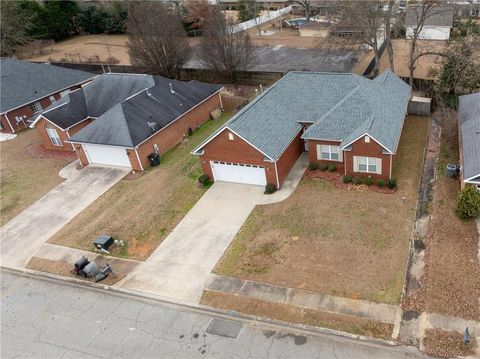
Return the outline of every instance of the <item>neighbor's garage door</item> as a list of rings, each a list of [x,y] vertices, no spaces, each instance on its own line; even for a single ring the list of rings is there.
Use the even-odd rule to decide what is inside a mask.
[[[126,152],[125,148],[109,146],[95,145],[90,145],[83,144],[82,146],[90,164],[97,164],[115,166],[127,167],[131,168],[131,164]]]
[[[252,165],[239,164],[211,161],[211,166],[215,182],[216,181],[220,181],[242,183],[246,184],[261,185],[266,185],[267,182],[264,167]]]

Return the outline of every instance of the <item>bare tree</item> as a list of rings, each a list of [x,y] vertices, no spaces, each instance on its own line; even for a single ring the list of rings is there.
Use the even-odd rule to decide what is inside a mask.
[[[409,83],[413,88],[414,82],[414,73],[417,61],[420,57],[437,53],[429,51],[421,51],[418,47],[418,41],[421,37],[421,34],[424,27],[429,19],[435,16],[441,16],[445,13],[454,11],[451,6],[441,6],[438,2],[429,0],[422,0],[414,5],[410,5],[407,9],[407,25],[411,29],[411,33],[407,33],[407,39],[410,39],[409,61],[408,65],[409,69]],[[453,4],[452,0],[449,4]]]
[[[17,48],[28,44],[32,39],[28,33],[32,25],[32,18],[20,9],[20,2],[12,1],[0,1],[0,38],[1,56],[12,56]]]
[[[384,18],[385,30],[385,37],[386,47],[388,55],[390,67],[391,71],[394,72],[394,53],[391,36],[392,31],[391,20],[394,14],[394,10],[395,0],[388,0],[388,7],[384,14],[385,20]]]
[[[312,5],[311,0],[296,0],[293,2],[303,8],[307,21],[310,21],[310,16],[312,9]]]
[[[245,31],[235,31],[234,22],[230,19],[225,19],[225,17],[219,9],[215,7],[210,14],[207,20],[204,35],[201,40],[201,49],[199,54],[201,62],[207,67],[229,78],[234,84],[238,84],[238,75],[250,69],[256,62],[255,52],[250,40],[248,33]]]
[[[209,15],[212,10],[213,5],[207,0],[196,0],[194,1],[188,1],[185,6],[186,10],[185,21],[190,24],[189,28],[193,30],[202,29],[205,27],[205,22]]]
[[[129,36],[129,40],[127,46],[131,61],[133,65],[145,66],[153,72],[172,78],[178,77],[181,69],[189,57],[190,50],[185,31],[182,26],[178,16],[168,11],[165,5],[159,2],[135,2],[131,7],[127,22],[127,32]]]

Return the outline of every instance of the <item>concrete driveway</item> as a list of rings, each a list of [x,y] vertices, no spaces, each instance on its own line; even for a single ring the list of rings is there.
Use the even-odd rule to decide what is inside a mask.
[[[54,234],[84,209],[110,188],[128,173],[130,169],[120,168],[112,168],[100,166],[89,166],[79,171],[74,168],[79,164],[77,160],[61,170],[58,175],[67,179],[45,195],[31,206],[0,228],[1,236],[1,266],[23,268],[35,251]]]
[[[183,302],[198,303],[204,289],[212,277],[211,272],[246,219],[263,195],[264,187],[229,183],[217,182],[209,189],[172,232],[143,264],[138,265],[134,271],[122,282],[117,285],[133,290],[153,293],[161,297],[170,298]]]

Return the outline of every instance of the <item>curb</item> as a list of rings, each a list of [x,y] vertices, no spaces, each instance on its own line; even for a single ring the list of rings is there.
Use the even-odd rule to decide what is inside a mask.
[[[71,286],[84,287],[89,290],[109,292],[114,295],[134,298],[159,304],[172,309],[176,307],[186,311],[208,315],[220,318],[240,321],[248,325],[259,327],[260,324],[277,331],[288,331],[311,336],[329,336],[333,341],[337,337],[353,341],[360,341],[374,346],[385,347],[399,347],[398,343],[391,341],[352,334],[326,328],[295,324],[267,318],[214,308],[199,304],[188,303],[180,301],[176,301],[148,293],[135,291],[96,283],[83,281],[73,278],[64,277],[59,275],[27,269],[6,267],[0,265],[1,272],[8,272],[20,276],[24,276],[57,283],[62,282]],[[404,345],[404,347],[412,347]]]

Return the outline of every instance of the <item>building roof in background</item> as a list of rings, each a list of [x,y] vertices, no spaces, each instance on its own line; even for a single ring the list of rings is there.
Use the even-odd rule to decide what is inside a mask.
[[[450,6],[438,6],[429,10],[429,14],[425,21],[424,25],[429,26],[444,26],[453,27],[454,9]],[[407,8],[406,15],[405,24],[413,26],[417,25],[418,20],[421,16],[422,12],[422,7],[419,5],[409,5]]]
[[[276,161],[303,127],[302,122],[313,123],[301,137],[311,139],[338,140],[345,144],[366,132],[393,153],[396,152],[410,93],[410,87],[390,71],[386,71],[373,81],[354,74],[299,72],[290,72],[275,84],[240,111],[221,128],[200,145],[193,153],[200,154],[204,145],[225,128],[232,130],[258,149],[271,160]]]
[[[94,117],[97,119],[71,137],[70,142],[79,143],[86,143],[134,147],[221,89],[220,85],[209,84],[196,81],[185,82],[164,78],[159,76],[124,74],[103,74],[86,87],[69,95],[69,100],[66,104],[46,112],[43,116],[62,127],[67,125],[68,117],[64,114],[84,110],[82,119],[88,117]],[[82,107],[82,100],[86,107]]]
[[[466,180],[470,179],[480,183],[480,92],[469,95],[459,96],[459,111],[462,154],[463,160],[462,162],[464,178]]]
[[[0,106],[0,112],[3,113],[53,94],[59,91],[84,82],[94,77],[95,75],[87,72],[69,69],[44,63],[36,63],[3,57],[0,60],[0,91],[1,95]]]

